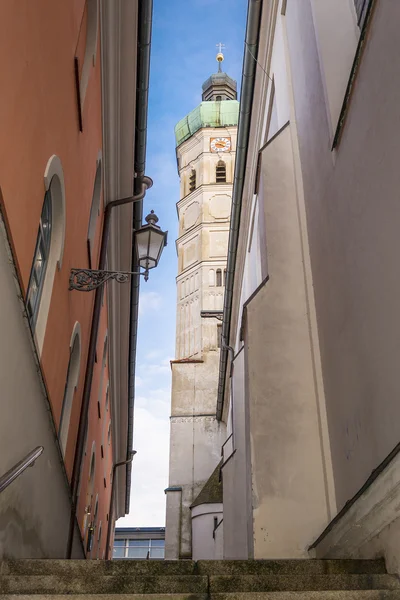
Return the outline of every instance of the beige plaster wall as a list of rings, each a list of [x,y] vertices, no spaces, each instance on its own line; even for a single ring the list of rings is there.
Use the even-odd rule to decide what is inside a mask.
[[[306,557],[309,543],[328,521],[328,512],[321,447],[321,435],[319,424],[302,257],[300,227],[299,223],[290,128],[288,125],[263,151],[262,169],[269,280],[247,304],[248,391],[250,424],[254,533],[254,558]]]
[[[0,408],[2,431],[0,438],[0,476],[5,473],[37,446],[44,446],[44,452],[33,467],[28,469],[4,491],[0,495],[0,557],[25,558],[65,558],[70,511],[67,479],[63,471],[61,456],[57,449],[51,421],[50,411],[38,373],[38,367],[34,359],[33,349],[27,324],[23,316],[9,254],[6,248],[3,228],[0,221],[0,324],[1,338],[8,341],[0,345]],[[74,547],[75,558],[82,558],[80,547]]]
[[[321,353],[338,509],[359,490],[370,474],[399,441],[398,423],[400,418],[398,364],[400,281],[397,275],[396,257],[400,255],[400,204],[398,200],[400,139],[398,135],[400,91],[400,74],[395,60],[389,58],[397,55],[400,4],[396,2],[377,2],[348,111],[340,144],[333,156],[330,147],[330,130],[324,103],[324,91],[310,1],[299,2],[288,3],[286,17],[300,148]]]

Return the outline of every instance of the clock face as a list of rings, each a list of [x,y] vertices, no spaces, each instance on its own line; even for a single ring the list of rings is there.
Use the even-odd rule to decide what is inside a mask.
[[[210,143],[211,151],[214,152],[226,152],[230,151],[231,147],[231,142],[230,138],[220,137],[216,138],[211,138]]]

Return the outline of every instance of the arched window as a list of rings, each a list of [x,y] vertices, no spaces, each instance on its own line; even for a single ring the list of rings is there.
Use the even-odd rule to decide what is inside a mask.
[[[101,155],[100,153],[97,162],[97,167],[95,176],[90,215],[89,222],[87,244],[88,244],[89,268],[92,268],[92,254],[94,246],[95,237],[97,220],[100,213],[101,190],[102,186],[102,166]]]
[[[216,167],[216,182],[219,183],[226,183],[226,165],[224,161],[220,160],[219,160]]]
[[[80,370],[81,352],[80,326],[78,322],[75,325],[71,339],[70,346],[70,356],[67,371],[66,381],[58,436],[63,456],[65,456],[69,430],[73,400],[76,388],[78,383]]]
[[[216,101],[221,101],[222,100],[222,96],[221,95],[217,95],[216,97]]]
[[[27,310],[31,326],[35,331],[37,348],[40,356],[43,345],[56,267],[61,268],[63,255],[65,234],[65,194],[63,170],[59,157],[53,155],[49,160],[46,167],[44,176],[45,194],[41,215],[26,298]]]
[[[221,269],[217,269],[216,272],[216,285],[217,287],[221,287],[222,285],[222,273]]]
[[[193,192],[196,188],[196,172],[193,168],[192,170],[189,179],[189,192]]]
[[[224,269],[224,277],[223,284],[225,287],[226,283],[227,271],[228,270]]]
[[[26,301],[29,318],[32,325],[35,324],[37,316],[50,253],[52,221],[52,208],[51,191],[47,190],[45,196],[39,226],[39,228],[34,256],[30,277]]]

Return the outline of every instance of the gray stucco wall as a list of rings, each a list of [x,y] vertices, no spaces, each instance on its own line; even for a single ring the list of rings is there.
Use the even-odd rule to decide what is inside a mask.
[[[305,197],[316,304],[338,509],[360,488],[371,472],[399,441],[400,396],[399,359],[400,319],[400,281],[397,264],[400,253],[400,169],[398,164],[400,153],[400,73],[398,67],[398,24],[400,20],[400,3],[392,0],[377,3],[364,53],[361,62],[339,148],[332,154],[322,78],[324,66],[319,60],[312,15],[310,0],[288,2],[286,15]]]
[[[253,524],[251,482],[250,440],[248,410],[246,403],[245,376],[245,361],[246,349],[244,349],[235,357],[231,383],[234,390],[234,397],[232,410],[234,415],[233,424],[233,437],[227,441],[224,447],[224,462],[227,461],[223,468],[224,510],[224,534],[223,538],[225,559],[247,559],[253,557]]]
[[[44,452],[33,467],[28,469],[4,491],[0,495],[0,557],[30,558],[65,558],[70,509],[67,482],[64,475],[55,441],[48,408],[39,376],[27,327],[22,315],[21,306],[17,296],[17,289],[5,243],[2,226],[0,221],[0,329],[1,333],[0,354],[0,472],[1,476],[37,446],[44,446]],[[73,552],[75,558],[83,557],[78,545]]]

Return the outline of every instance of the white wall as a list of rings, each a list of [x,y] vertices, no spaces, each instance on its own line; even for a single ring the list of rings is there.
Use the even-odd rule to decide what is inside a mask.
[[[214,504],[202,504],[191,509],[192,529],[192,556],[193,560],[201,560],[205,559],[212,560],[218,560],[223,558],[222,552],[223,546],[222,542],[223,538],[222,530],[223,524],[220,524],[214,535],[214,520],[217,519],[218,525],[223,517],[223,506],[221,502]]]

